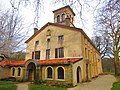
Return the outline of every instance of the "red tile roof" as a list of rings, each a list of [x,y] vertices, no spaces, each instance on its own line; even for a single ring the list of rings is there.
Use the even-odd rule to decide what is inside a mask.
[[[17,61],[13,60],[15,61],[11,60],[4,60],[0,62],[0,65],[24,65],[25,63],[25,61]]]
[[[44,60],[38,60],[39,64],[43,65],[54,64],[69,64],[70,62],[73,63],[78,61],[82,59],[83,58],[68,58],[70,59],[66,58],[62,58],[60,59],[56,59]]]
[[[39,63],[37,64],[44,65],[48,65],[61,64],[69,64],[71,63],[69,62],[74,63],[82,59],[83,58],[58,58],[56,59],[44,60],[40,60],[36,61]],[[21,61],[9,60],[4,60],[0,62],[1,67],[2,66],[7,66],[5,65],[12,66],[25,65],[26,61],[25,60]]]

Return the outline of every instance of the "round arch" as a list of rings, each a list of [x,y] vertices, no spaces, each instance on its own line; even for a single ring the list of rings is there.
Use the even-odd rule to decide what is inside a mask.
[[[11,76],[15,76],[15,71],[16,73],[15,67],[12,67],[11,70]]]
[[[54,76],[54,70],[52,66],[47,66],[45,70],[45,78],[51,78],[51,80]],[[49,69],[49,70],[48,71],[48,69]]]
[[[17,76],[21,76],[21,74],[22,68],[20,67],[16,68],[18,69],[17,72],[18,70],[17,75]]]
[[[63,12],[62,17],[62,21],[65,21],[65,14]]]
[[[36,78],[36,67],[35,63],[31,62],[30,62],[27,67],[28,75],[28,81],[34,81]]]
[[[55,73],[56,71],[56,79],[65,79],[65,68],[63,66],[59,66],[57,67]]]

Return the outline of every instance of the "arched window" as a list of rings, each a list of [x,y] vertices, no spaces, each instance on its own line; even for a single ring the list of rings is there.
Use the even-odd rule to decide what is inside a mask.
[[[57,18],[57,22],[60,22],[60,15],[58,15]]]
[[[62,14],[62,21],[65,21],[65,14]]]
[[[47,78],[52,78],[52,69],[53,68],[49,67],[47,69]]]
[[[16,75],[15,74],[15,68],[12,68],[12,76]]]
[[[18,68],[18,76],[20,76],[21,70],[21,68]]]
[[[59,67],[58,70],[58,79],[64,79],[64,69],[61,67]]]
[[[51,30],[49,28],[46,33],[46,36],[51,36]]]

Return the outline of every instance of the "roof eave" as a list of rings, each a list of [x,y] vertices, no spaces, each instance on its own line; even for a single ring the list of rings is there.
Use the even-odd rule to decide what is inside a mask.
[[[37,35],[40,33],[38,32],[41,32],[44,28],[50,24],[50,22],[47,23],[39,30],[35,33],[28,39],[24,42],[27,43],[33,38]]]
[[[62,7],[53,11],[53,13],[57,12],[57,11],[65,8],[69,8],[75,17],[75,14],[69,5]]]

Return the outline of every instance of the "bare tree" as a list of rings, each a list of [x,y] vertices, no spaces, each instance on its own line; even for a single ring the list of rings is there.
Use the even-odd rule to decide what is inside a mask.
[[[111,49],[114,56],[115,64],[115,73],[117,76],[118,72],[116,66],[116,65],[119,61],[120,45],[120,0],[109,0],[108,2],[106,1],[105,5],[100,9],[99,9],[98,13],[99,13],[96,19],[97,25],[97,30],[101,32],[102,36],[103,35],[103,33],[105,33],[109,36],[108,40],[111,40],[112,44],[112,45]],[[105,36],[102,37],[104,37],[103,39],[107,37]]]
[[[100,52],[101,56],[102,59],[106,57],[113,58],[113,52],[111,51],[112,43],[110,39],[109,40],[110,36],[109,38],[108,34],[103,33],[105,34],[102,33],[101,35],[101,32],[95,31],[94,36],[93,35],[92,40]],[[98,33],[100,34],[97,34]]]
[[[89,23],[87,21],[89,20],[84,17],[86,13],[83,12],[90,12],[92,15],[93,17],[94,11],[98,8],[96,7],[100,4],[101,0],[96,0],[98,1],[94,0],[54,0],[53,3],[56,4],[62,3],[64,5],[69,5],[73,8],[71,9],[75,9],[73,10],[75,11],[77,16],[76,15],[77,20],[76,18],[77,21],[75,22],[77,22],[85,28],[87,28],[86,25],[87,24]]]
[[[38,21],[40,12],[39,10],[43,7],[41,7],[42,0],[8,0],[8,1],[11,6],[9,9],[9,10],[6,11],[5,8],[0,9],[0,53],[1,53],[11,58],[10,56],[13,56],[10,54],[16,52],[16,50],[19,51],[17,50],[22,51],[20,50],[24,48],[18,48],[21,47],[22,43],[23,43],[25,38],[26,38],[26,34],[27,34],[29,30],[23,30],[24,26],[23,23],[24,25],[23,19],[20,15],[20,10],[25,7],[32,5],[35,8],[34,11],[36,14],[34,21],[33,25],[34,24],[36,26],[38,25]]]
[[[77,15],[77,22],[84,26],[85,27],[86,22],[87,24],[87,19],[83,17],[84,15],[83,13],[86,11],[90,11],[94,13],[94,12],[99,4],[100,4],[102,0],[96,0],[98,1],[94,0],[51,0],[52,3],[56,5],[57,4],[62,3],[64,5],[69,5],[73,8]],[[42,13],[44,6],[44,4],[45,0],[10,0],[10,3],[13,9],[20,10],[20,8],[23,8],[28,6],[29,7],[33,7],[35,14],[36,14],[34,18],[34,23],[33,23],[37,28],[38,26],[39,21],[38,23],[38,21],[40,17],[41,12]],[[93,7],[92,3],[94,3],[95,1],[95,5]]]
[[[18,14],[16,12],[12,11],[8,11],[4,13],[1,13],[0,16],[0,53],[4,54],[9,56],[11,52],[12,52],[17,48],[18,48],[21,43],[25,38],[25,31],[23,35],[22,31],[23,27],[22,20],[22,18],[18,16]]]
[[[98,36],[96,36],[95,41],[98,39],[100,40],[98,43],[97,47],[98,45],[102,45],[98,47],[101,51],[102,56],[103,55],[102,57],[110,55],[111,56],[108,52],[109,50],[109,53],[114,54],[114,55],[116,59],[114,60],[118,60],[119,58],[118,54],[119,52],[119,35],[120,37],[119,32],[119,26],[120,28],[119,24],[120,20],[119,22],[119,14],[118,14],[120,9],[119,4],[120,1],[118,0],[106,0],[108,1],[104,0],[96,0],[98,1],[94,0],[55,0],[50,2],[53,2],[55,4],[62,3],[64,5],[69,5],[76,10],[77,14],[78,17],[79,15],[79,19],[78,20],[83,23],[85,19],[84,20],[82,16],[84,16],[83,14],[84,10],[91,10],[92,13],[93,11],[93,15],[96,10],[97,12],[98,7],[102,7],[97,14],[98,15],[96,21],[98,22],[97,29],[99,28],[100,30],[98,31],[103,30],[101,31],[105,33],[100,34],[106,36],[108,33],[108,37],[107,38],[103,38],[103,36],[102,36],[98,38]],[[37,27],[38,25],[38,20],[40,15],[39,15],[41,11],[40,10],[44,5],[43,6],[44,0],[10,0],[11,5],[14,9],[18,9],[18,11],[21,5],[27,6],[25,5],[31,5],[32,2],[33,4],[34,10],[36,14],[34,21],[34,23]],[[96,4],[93,8],[93,5],[92,4]],[[100,42],[102,40],[100,39],[105,39],[103,40],[102,41],[102,42]],[[104,45],[103,41],[104,42],[106,42]],[[107,54],[105,53],[106,51],[107,53]],[[112,46],[111,44],[112,42]],[[104,50],[103,48],[104,46]],[[112,49],[112,53],[111,51]],[[110,39],[107,39],[108,38]],[[113,48],[110,48],[111,47]]]
[[[14,9],[18,11],[19,11],[23,8],[28,7],[26,6],[31,7],[33,7],[34,11],[36,15],[35,14],[34,20],[32,24],[36,27],[38,27],[38,23],[40,23],[38,21],[40,17],[40,15],[42,11],[43,5],[44,7],[44,2],[43,1],[45,0],[10,0],[10,3],[12,7],[12,9]]]

